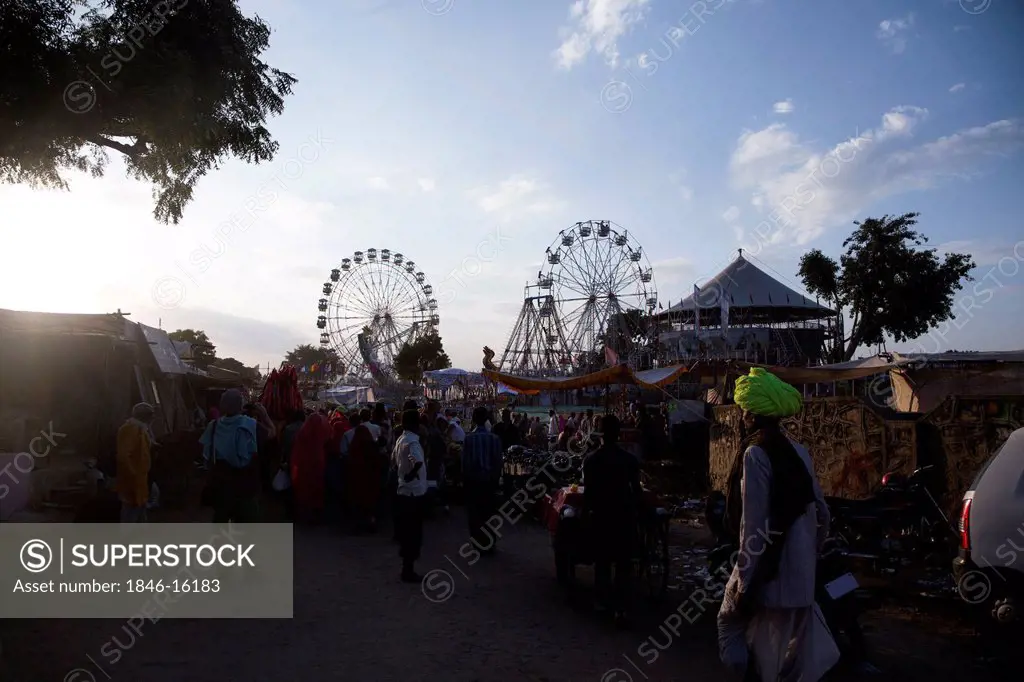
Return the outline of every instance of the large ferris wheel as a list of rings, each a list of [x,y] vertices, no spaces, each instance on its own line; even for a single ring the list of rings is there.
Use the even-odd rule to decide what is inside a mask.
[[[338,373],[384,381],[393,379],[395,358],[403,346],[436,329],[439,322],[436,299],[424,273],[418,270],[414,261],[406,260],[403,254],[384,249],[369,248],[342,260],[339,266],[331,270],[329,281],[324,283],[319,301],[317,326],[321,331],[320,344],[335,350],[343,366]]]
[[[580,222],[561,231],[545,252],[545,261],[535,284],[528,285],[523,308],[510,336],[501,364],[504,370],[537,374],[564,374],[592,369],[604,362],[604,349],[610,349],[623,361],[635,366],[640,363],[642,354],[650,352],[650,317],[657,305],[657,295],[652,268],[640,244],[624,229],[609,220]]]

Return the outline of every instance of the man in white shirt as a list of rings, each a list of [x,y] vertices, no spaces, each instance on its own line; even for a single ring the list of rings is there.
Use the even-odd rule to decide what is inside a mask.
[[[557,440],[560,430],[558,417],[554,409],[549,410],[548,437],[550,443]]]
[[[415,410],[406,410],[402,416],[403,431],[396,443],[392,455],[398,476],[396,507],[396,533],[400,546],[400,555],[403,561],[401,577],[403,582],[419,583],[423,580],[414,570],[414,563],[419,558],[423,540],[424,500],[427,490],[427,477],[425,457],[418,433],[420,422],[419,413]]]

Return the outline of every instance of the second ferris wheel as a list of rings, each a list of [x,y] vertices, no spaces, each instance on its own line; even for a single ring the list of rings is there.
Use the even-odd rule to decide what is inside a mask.
[[[593,370],[605,363],[605,349],[612,350],[619,360],[636,366],[642,363],[642,355],[649,350],[649,318],[658,301],[652,268],[640,244],[624,228],[606,220],[579,222],[561,231],[545,252],[542,267],[535,284],[528,285],[523,309],[510,336],[501,364],[502,370],[537,375],[564,374]]]

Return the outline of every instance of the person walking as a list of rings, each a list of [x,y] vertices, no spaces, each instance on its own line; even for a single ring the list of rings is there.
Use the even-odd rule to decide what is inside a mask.
[[[838,650],[821,645],[832,639],[815,605],[815,573],[818,554],[828,535],[829,513],[807,449],[789,438],[781,426],[781,419],[797,414],[802,409],[802,396],[796,389],[759,367],[736,380],[735,402],[743,411],[744,437],[728,478],[724,531],[736,540],[741,553],[727,583],[718,618],[720,658],[737,676],[770,682],[785,678],[816,682],[838,659]]]
[[[262,488],[257,455],[257,420],[243,414],[244,398],[240,391],[232,389],[223,393],[220,402],[220,417],[209,424],[200,441],[204,449],[204,456],[210,467],[210,480],[204,493],[205,501],[214,508],[213,523],[225,523],[232,521],[239,523],[257,522],[259,506],[258,499]]]
[[[423,540],[423,526],[425,511],[424,500],[427,492],[426,461],[419,434],[420,418],[419,412],[414,409],[405,411],[402,416],[402,433],[396,443],[392,457],[397,476],[397,489],[395,519],[396,537],[399,543],[402,562],[401,578],[403,582],[419,583],[423,579],[415,572],[414,563],[419,559]]]
[[[586,457],[583,464],[584,513],[592,535],[596,554],[594,567],[599,611],[612,610],[617,625],[626,626],[632,566],[643,500],[639,464],[633,456],[618,445],[621,426],[617,417],[608,414],[602,422],[603,444]],[[614,583],[610,580],[614,568]]]
[[[347,501],[352,514],[354,523],[357,531],[376,532],[377,522],[376,518],[381,489],[382,472],[386,470],[386,459],[381,457],[379,446],[380,427],[370,422],[371,412],[365,408],[360,414],[360,424],[353,429],[353,435],[346,464]]]
[[[474,429],[466,435],[462,451],[461,461],[467,520],[471,539],[482,554],[493,554],[498,540],[485,530],[487,521],[494,516],[497,504],[498,485],[503,465],[503,450],[501,437],[486,430],[485,425],[488,419],[488,410],[481,405],[474,410],[473,417]]]
[[[149,479],[154,441],[150,427],[156,410],[148,403],[142,402],[135,405],[132,410],[132,415],[117,431],[117,445],[115,487],[121,502],[120,519],[122,523],[143,523],[147,521],[147,506],[151,489]]]
[[[549,446],[554,444],[558,437],[561,431],[559,420],[555,410],[550,408],[547,432]]]
[[[492,433],[500,438],[501,444],[503,451],[507,451],[509,447],[520,445],[520,431],[518,425],[512,423],[511,411],[505,407],[501,412],[501,420],[494,428]]]

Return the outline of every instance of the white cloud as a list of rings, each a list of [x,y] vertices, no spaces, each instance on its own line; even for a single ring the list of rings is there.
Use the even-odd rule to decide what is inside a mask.
[[[980,240],[954,240],[937,245],[935,249],[941,255],[952,253],[966,253],[972,256],[976,265],[980,268],[990,267],[998,265],[1001,260],[1005,258],[1017,259],[1014,249],[1014,244],[1003,243],[989,239]]]
[[[423,192],[433,192],[436,188],[436,183],[434,179],[430,178],[420,178],[416,181],[419,187]]]
[[[729,167],[734,187],[749,191],[751,204],[765,219],[754,231],[761,235],[755,237],[747,231],[746,236],[762,242],[806,243],[831,227],[847,223],[859,217],[866,207],[883,198],[916,190],[927,189],[954,178],[963,179],[976,171],[979,162],[996,155],[1006,155],[1024,142],[1024,127],[1019,120],[1003,120],[972,128],[916,146],[910,145],[916,126],[928,116],[927,110],[914,107],[898,107],[886,113],[878,127],[822,150],[812,149],[786,128],[777,124],[757,132],[745,131],[739,138]]]
[[[509,219],[516,214],[541,214],[553,212],[561,205],[551,194],[547,186],[536,179],[523,175],[514,175],[496,185],[480,187],[470,191],[480,209],[487,213],[499,214]]]
[[[686,292],[692,291],[692,287],[697,278],[697,272],[695,264],[686,257],[677,257],[653,262],[652,267],[655,282],[659,294],[658,298],[664,306],[668,308],[669,294],[674,295],[681,291]]]
[[[649,0],[576,0],[570,8],[569,17],[572,25],[561,29],[562,44],[555,50],[554,55],[560,68],[568,70],[582,63],[592,51],[602,55],[609,65],[617,66],[620,54],[617,42],[636,24],[645,18],[649,9]]]
[[[787,98],[786,100],[776,102],[773,106],[774,113],[779,114],[788,114],[794,112],[794,106],[792,100]]]
[[[378,176],[367,178],[367,187],[374,190],[380,190],[382,191],[390,189],[390,185],[386,178]]]
[[[876,37],[892,50],[896,54],[900,54],[905,51],[907,43],[907,34],[914,23],[914,16],[912,13],[902,18],[887,19],[880,22],[879,26],[876,32]]]
[[[740,214],[740,209],[735,206],[730,206],[722,215],[722,219],[727,222],[734,222],[739,218]]]
[[[956,93],[962,91],[965,87],[965,83],[957,83],[950,87],[949,90],[950,93]]]
[[[694,197],[694,189],[684,181],[687,175],[686,169],[681,169],[669,175],[669,183],[673,185],[683,201],[689,203]]]

